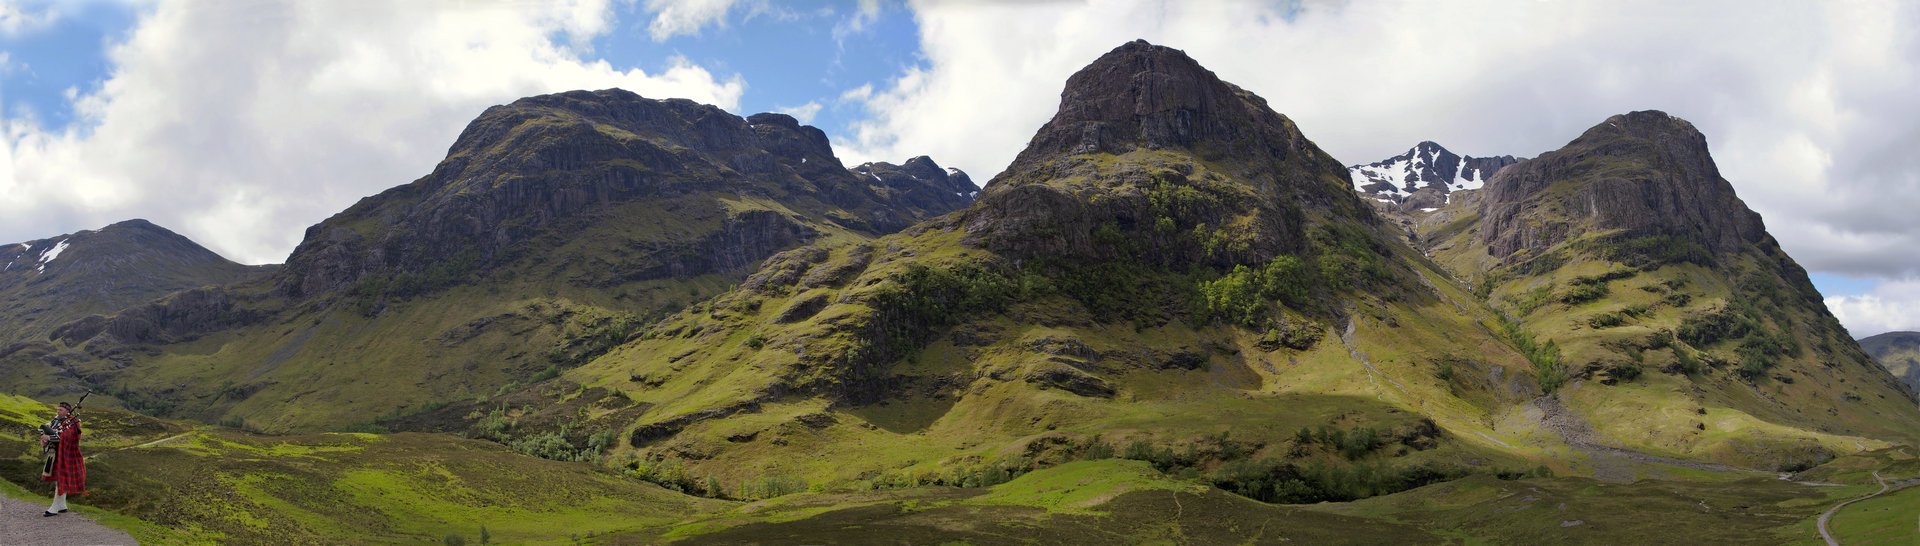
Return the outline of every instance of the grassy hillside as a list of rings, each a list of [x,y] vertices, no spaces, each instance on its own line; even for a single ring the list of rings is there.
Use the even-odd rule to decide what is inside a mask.
[[[1569,405],[1593,422],[1601,435],[1645,451],[1758,468],[1789,467],[1860,449],[1916,441],[1912,401],[1864,363],[1838,325],[1812,297],[1803,273],[1794,278],[1761,251],[1721,257],[1709,265],[1681,261],[1649,263],[1644,257],[1614,255],[1615,238],[1603,232],[1574,239],[1545,256],[1494,270],[1480,277],[1479,292],[1512,318],[1517,330],[1535,339],[1543,358],[1551,341],[1556,367]],[[1461,272],[1486,255],[1484,247],[1452,241],[1435,256]],[[1455,237],[1472,237],[1471,229]]]
[[[1647,234],[1646,229],[1603,226],[1606,215],[1573,214],[1593,186],[1631,180],[1676,180],[1669,159],[1645,159],[1634,145],[1610,143],[1638,138],[1602,134],[1598,127],[1565,149],[1541,157],[1548,163],[1566,157],[1584,158],[1562,171],[1521,164],[1489,185],[1490,190],[1527,182],[1545,188],[1515,204],[1496,205],[1480,192],[1461,192],[1448,207],[1410,219],[1416,244],[1506,317],[1505,336],[1522,343],[1544,384],[1557,385],[1554,406],[1567,409],[1576,428],[1590,428],[1592,444],[1618,446],[1648,454],[1762,469],[1802,469],[1838,455],[1920,440],[1915,400],[1863,354],[1827,310],[1801,268],[1761,231],[1750,241],[1701,233]],[[1534,244],[1503,257],[1488,245],[1513,236],[1489,233],[1488,213],[1521,206],[1521,230],[1543,229]]]
[[[608,536],[609,543],[765,544],[799,540],[837,545],[899,539],[917,542],[1021,543],[1031,541],[1076,544],[1148,542],[1195,544],[1238,542],[1534,544],[1546,537],[1557,543],[1598,544],[1658,542],[1680,531],[1705,544],[1818,542],[1812,521],[1835,503],[1879,489],[1870,485],[1814,486],[1761,477],[1730,481],[1649,480],[1617,485],[1583,478],[1527,478],[1510,480],[1477,476],[1355,502],[1291,506],[1264,504],[1165,476],[1136,461],[1104,460],[1067,463],[985,489],[927,488],[865,492],[799,494],[741,506],[681,523],[664,532]],[[1894,543],[1914,537],[1897,496],[1849,507],[1833,521],[1841,539]]]
[[[117,411],[88,409],[83,449],[88,456],[88,496],[70,500],[84,510],[105,509],[118,516],[104,521],[150,543],[267,543],[288,544],[437,542],[454,533],[476,544],[484,527],[494,543],[573,543],[576,538],[663,527],[693,514],[721,509],[729,503],[678,494],[586,463],[564,463],[520,455],[492,443],[431,434],[330,434],[263,436],[219,428],[192,428]],[[3,477],[29,491],[45,493],[37,475],[38,451],[11,437],[0,439],[0,452],[16,458]],[[13,422],[44,420],[45,406],[12,396],[0,408],[0,417]]]
[[[1910,390],[1920,393],[1920,333],[1912,332],[1889,332],[1858,340],[1861,348],[1889,371],[1894,376],[1906,384]]]

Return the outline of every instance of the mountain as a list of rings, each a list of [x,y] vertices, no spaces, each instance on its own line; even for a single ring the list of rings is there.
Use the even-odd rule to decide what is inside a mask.
[[[1860,350],[1826,308],[1801,267],[1785,254],[1716,168],[1704,136],[1688,122],[1655,110],[1612,116],[1559,149],[1502,169],[1474,198],[1447,205],[1420,224],[1415,238],[1426,253],[1506,315],[1503,328],[1535,363],[1544,385],[1561,387],[1545,409],[1583,416],[1592,423],[1591,447],[1625,449],[1760,468],[1808,466],[1875,441],[1912,441],[1919,418],[1912,395]]]
[[[1448,194],[1458,190],[1477,190],[1502,169],[1525,159],[1511,156],[1483,157],[1460,156],[1431,141],[1422,141],[1405,153],[1370,164],[1348,166],[1354,189],[1371,197],[1399,204],[1407,211],[1423,208],[1436,208],[1446,203]]]
[[[743,117],[681,99],[653,100],[614,88],[531,97],[488,109],[467,126],[431,174],[363,200],[311,228],[283,266],[267,278],[178,294],[114,314],[69,323],[56,330],[57,346],[28,357],[59,362],[83,383],[151,413],[277,431],[321,431],[445,401],[512,392],[538,377],[592,358],[635,335],[642,325],[738,283],[769,255],[805,244],[843,245],[862,242],[971,203],[968,177],[918,157],[899,169],[877,164],[881,177],[844,168],[821,131],[779,113]]]
[[[180,290],[242,281],[270,273],[274,268],[241,265],[228,260],[182,236],[142,219],[116,223],[102,228],[0,247],[0,299],[0,351],[19,342],[41,342],[56,326],[88,315],[112,313]]]
[[[735,118],[705,106],[598,91],[530,98],[483,114],[430,176],[366,200],[314,228],[288,265],[262,279],[188,291],[56,328],[43,346],[0,359],[12,371],[61,366],[40,380],[97,385],[131,408],[229,425],[208,427],[105,410],[98,416],[98,506],[142,518],[143,541],[460,541],[476,527],[510,541],[558,541],[553,521],[569,521],[570,542],[1002,542],[1013,532],[1039,542],[1539,542],[1632,543],[1686,528],[1719,543],[1805,542],[1826,510],[1845,540],[1904,527],[1850,522],[1848,514],[1900,510],[1913,488],[1850,504],[1855,496],[1920,478],[1920,406],[1833,321],[1805,276],[1719,174],[1698,129],[1657,111],[1613,116],[1562,148],[1500,170],[1481,190],[1460,190],[1409,225],[1353,190],[1351,174],[1257,96],[1220,79],[1181,51],[1137,41],[1108,51],[1066,81],[1057,113],[969,203],[970,180],[923,159],[845,169],[790,117]],[[32,424],[49,410],[43,403],[0,395],[0,421]],[[39,483],[28,465],[16,465],[9,482]],[[375,434],[253,434],[330,428]],[[29,445],[0,435],[0,450]]]
[[[1905,383],[1909,389],[1920,393],[1920,333],[1912,332],[1888,332],[1858,340],[1861,348],[1894,375]]]
[[[574,449],[600,448],[643,476],[714,474],[724,483],[763,480],[894,486],[903,483],[983,484],[1035,467],[1114,450],[1264,500],[1343,500],[1495,468],[1535,468],[1627,482],[1681,468],[1721,473],[1806,468],[1843,454],[1915,440],[1915,404],[1844,336],[1807,281],[1716,171],[1699,131],[1663,113],[1641,112],[1611,118],[1562,149],[1503,169],[1486,186],[1409,244],[1352,189],[1350,174],[1256,96],[1221,80],[1177,50],[1136,42],[1114,49],[1067,80],[1058,112],[970,207],[866,244],[802,248],[777,255],[735,289],[656,324],[635,340],[519,395],[464,402],[391,424],[488,436],[510,443],[557,433]],[[1305,468],[1380,468],[1361,490]],[[633,411],[582,415],[573,407],[609,399],[633,401]],[[1334,448],[1351,433],[1368,439]]]
[[[568,452],[601,452],[643,478],[699,491],[708,486],[677,477],[712,475],[727,496],[735,484],[992,485],[1032,468],[1104,453],[1151,459],[1174,475],[1201,476],[1264,500],[1340,500],[1401,489],[1482,468],[1526,472],[1541,464],[1493,447],[1535,433],[1532,425],[1492,428],[1541,392],[1524,358],[1490,329],[1491,311],[1404,244],[1350,188],[1346,170],[1258,97],[1222,80],[1178,50],[1135,41],[1107,53],[1066,81],[1058,112],[968,208],[863,244],[801,247],[772,257],[736,288],[654,324],[635,340],[533,387],[485,400],[456,400],[441,408],[380,422],[392,428],[461,432],[517,445],[549,437]],[[1369,473],[1348,483],[1321,470],[1362,467]],[[618,411],[579,411],[613,402]]]

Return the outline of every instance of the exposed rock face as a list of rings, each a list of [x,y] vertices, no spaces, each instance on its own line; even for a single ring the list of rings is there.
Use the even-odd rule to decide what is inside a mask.
[[[1704,136],[1689,123],[1658,111],[1642,111],[1610,117],[1561,149],[1501,170],[1486,187],[1481,237],[1494,257],[1505,258],[1523,249],[1543,250],[1583,230],[1621,230],[1629,236],[1674,235],[1697,241],[1713,252],[1731,251],[1766,237],[1760,217],[1744,205],[1719,173],[1709,153]]]
[[[127,343],[144,344],[184,341],[193,339],[204,332],[214,331],[250,322],[258,317],[249,312],[236,310],[233,301],[226,292],[216,287],[203,287],[176,293],[166,298],[123,310],[109,318],[94,315],[63,325],[53,331],[51,336],[66,343],[76,345],[90,340],[103,333],[112,335],[114,339]]]
[[[267,274],[273,268],[246,266],[231,262],[186,238],[147,221],[135,219],[109,225],[104,228],[0,247],[0,347],[18,341],[43,340],[57,325],[91,314],[106,314],[185,289],[236,282]]]
[[[620,89],[532,97],[490,108],[466,128],[431,175],[364,200],[331,219],[310,228],[279,279],[279,293],[302,299],[339,290],[367,275],[418,273],[437,263],[456,261],[483,270],[523,255],[544,252],[528,243],[542,234],[571,232],[621,220],[604,216],[610,209],[644,200],[694,208],[712,218],[683,236],[654,237],[623,242],[646,258],[615,266],[629,272],[617,281],[735,271],[819,235],[814,226],[831,223],[872,234],[884,234],[969,204],[970,192],[955,192],[956,185],[969,185],[964,175],[919,176],[919,164],[910,161],[907,169],[916,175],[882,181],[846,170],[833,153],[823,132],[782,114],[758,114],[745,120],[712,106],[679,99],[651,100]],[[722,198],[745,202],[770,201],[781,205],[763,210],[720,203]]]
[[[1304,209],[1324,210],[1338,217],[1372,221],[1372,213],[1346,186],[1345,169],[1301,134],[1294,122],[1269,108],[1261,98],[1220,79],[1180,51],[1135,40],[1111,51],[1068,79],[1057,115],[1041,128],[1009,168],[987,184],[977,205],[965,213],[964,228],[981,246],[1019,258],[1044,256],[1074,259],[1112,259],[1120,254],[1095,240],[1095,232],[1107,228],[1138,243],[1169,266],[1200,261],[1223,265],[1259,262],[1302,249]],[[1238,226],[1233,243],[1210,251],[1182,239],[1186,232],[1215,230],[1228,225]],[[1194,197],[1173,207],[1168,199],[1174,194]],[[1115,155],[1124,156],[1124,162],[1103,159]]]
[[[1439,208],[1449,203],[1451,194],[1444,190],[1429,187],[1418,190],[1407,196],[1400,206],[1400,212],[1409,213],[1415,210]]]
[[[1511,156],[1483,157],[1460,156],[1431,141],[1423,141],[1403,154],[1365,165],[1354,165],[1347,168],[1356,191],[1379,198],[1403,201],[1423,189],[1433,189],[1442,196],[1454,190],[1479,189],[1499,171],[1524,159]]]
[[[942,208],[955,199],[970,200],[979,190],[967,174],[957,169],[944,169],[926,156],[917,156],[898,166],[885,162],[866,163],[851,169],[856,174],[868,177],[875,183],[898,193],[895,198],[903,202],[926,208]]]

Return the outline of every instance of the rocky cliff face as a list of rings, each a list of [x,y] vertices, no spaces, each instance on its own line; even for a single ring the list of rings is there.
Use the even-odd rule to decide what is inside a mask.
[[[1423,141],[1402,154],[1369,164],[1348,166],[1355,190],[1376,198],[1403,203],[1415,197],[1424,190],[1442,197],[1439,204],[1445,204],[1444,196],[1451,191],[1479,189],[1500,170],[1525,159],[1511,156],[1483,157],[1460,156],[1431,141]],[[1427,198],[1420,208],[1438,206]]]
[[[1222,265],[1254,263],[1302,250],[1308,216],[1372,223],[1372,212],[1346,187],[1344,168],[1303,136],[1292,121],[1267,107],[1265,100],[1221,79],[1178,50],[1137,41],[1116,48],[1068,79],[1059,110],[1007,169],[985,185],[979,204],[964,215],[965,230],[989,249],[1021,257],[1108,259],[1119,255],[1095,239],[1100,230],[1140,243],[1166,265],[1204,262]],[[1196,229],[1204,237],[1220,231],[1226,240],[1215,246],[1185,244]]]
[[[271,272],[271,267],[251,267],[233,263],[186,238],[144,220],[129,220],[102,228],[0,247],[0,348],[20,341],[45,341],[48,333],[63,323],[92,314],[105,314],[144,303],[176,291],[242,281]]]
[[[336,291],[372,273],[421,273],[433,264],[456,261],[481,270],[541,251],[526,244],[542,234],[586,229],[588,224],[618,221],[597,214],[637,201],[672,202],[711,210],[719,200],[780,205],[776,207],[726,206],[727,211],[682,237],[627,241],[659,260],[635,266],[631,280],[735,271],[773,253],[818,238],[822,226],[832,224],[873,235],[892,232],[925,218],[959,209],[971,201],[967,192],[954,190],[954,176],[877,178],[843,168],[821,131],[781,114],[760,114],[744,119],[711,106],[678,99],[654,100],[616,89],[532,97],[487,110],[463,132],[433,174],[375,196],[310,229],[279,280],[281,293],[297,299]]]
[[[1506,258],[1522,250],[1542,251],[1581,231],[1619,230],[1628,237],[1671,235],[1699,242],[1714,252],[1728,252],[1761,240],[1766,233],[1758,215],[1746,207],[1719,173],[1708,151],[1705,139],[1689,122],[1658,111],[1641,111],[1611,117],[1562,148],[1500,171],[1487,186],[1482,209],[1484,220],[1480,235],[1495,258]]]
[[[943,168],[926,156],[917,156],[900,165],[883,162],[866,163],[851,169],[856,175],[867,177],[870,182],[897,193],[893,197],[899,201],[931,210],[941,208],[956,198],[964,198],[969,200],[980,191],[967,174],[957,169]]]

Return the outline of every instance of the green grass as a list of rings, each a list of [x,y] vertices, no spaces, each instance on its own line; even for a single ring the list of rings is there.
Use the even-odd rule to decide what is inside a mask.
[[[89,505],[119,515],[106,523],[164,543],[197,541],[303,543],[435,541],[452,532],[477,537],[479,526],[486,525],[495,540],[507,543],[570,543],[569,534],[599,534],[658,527],[689,515],[724,507],[726,503],[681,495],[583,463],[561,463],[519,455],[494,444],[439,435],[403,434],[384,436],[340,434],[268,437],[221,431],[195,432],[195,443],[101,452],[89,465]],[[17,470],[6,475],[8,481],[30,483],[38,478]]]
[[[1829,530],[1840,543],[1847,544],[1873,544],[1904,545],[1920,541],[1920,486],[1908,488],[1849,505],[1836,512],[1829,522]]]
[[[1564,542],[1593,543],[1629,543],[1658,542],[1676,532],[1685,532],[1694,540],[1710,543],[1777,543],[1803,536],[1798,524],[1852,493],[1831,488],[1808,487],[1769,478],[1750,478],[1732,482],[1706,483],[1650,479],[1630,484],[1610,484],[1583,478],[1528,479],[1511,481],[1474,477],[1389,496],[1341,504],[1315,505],[1311,509],[1375,518],[1412,525],[1462,541],[1495,544],[1525,544],[1547,535]]]
[[[1194,492],[1206,490],[1206,486],[1171,480],[1143,461],[1115,460],[1069,462],[1045,471],[1026,474],[1007,483],[995,486],[986,494],[973,498],[969,502],[985,504],[1001,504],[1038,507],[1053,513],[1102,514],[1096,507],[1125,493],[1133,491],[1160,490]]]

